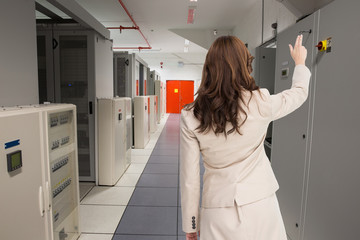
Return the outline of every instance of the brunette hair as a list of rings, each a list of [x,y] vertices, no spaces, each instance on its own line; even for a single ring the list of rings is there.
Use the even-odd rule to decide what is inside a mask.
[[[184,110],[189,110],[193,109],[194,116],[201,122],[197,129],[201,133],[206,133],[213,129],[216,135],[224,133],[225,137],[229,134],[235,131],[240,134],[240,127],[244,124],[247,119],[247,114],[243,106],[248,107],[249,101],[245,103],[243,96],[244,91],[250,91],[252,98],[252,91],[259,90],[259,88],[250,74],[252,71],[251,63],[254,58],[249,52],[244,43],[236,37],[232,36],[221,36],[212,45],[208,51],[203,69],[201,85],[196,93],[197,97],[194,102],[186,106]],[[226,126],[229,121],[233,127],[228,131],[226,131]],[[245,119],[240,119],[240,113],[244,113]]]

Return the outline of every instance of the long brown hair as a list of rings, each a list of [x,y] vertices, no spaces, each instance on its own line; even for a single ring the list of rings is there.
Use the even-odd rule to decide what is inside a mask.
[[[201,133],[206,133],[212,129],[216,135],[223,133],[227,135],[236,131],[240,134],[240,127],[244,124],[247,119],[247,114],[243,107],[249,104],[245,102],[242,94],[246,90],[250,91],[252,98],[252,91],[259,89],[254,80],[250,75],[252,71],[251,63],[253,58],[242,41],[236,37],[232,36],[224,36],[218,38],[212,45],[208,51],[203,69],[201,84],[196,94],[198,95],[194,102],[186,106],[186,110],[194,109],[194,116],[201,122],[197,129]],[[233,127],[226,133],[226,126],[229,121]],[[239,118],[240,112],[244,114],[244,119]],[[242,107],[241,101],[244,105]]]

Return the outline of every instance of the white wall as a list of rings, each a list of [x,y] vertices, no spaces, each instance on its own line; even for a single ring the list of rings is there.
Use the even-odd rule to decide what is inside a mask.
[[[0,43],[0,106],[10,106],[28,104],[34,104],[38,103],[38,85],[37,62],[36,28],[35,11],[35,0],[2,0],[0,4],[0,30],[1,34]]]

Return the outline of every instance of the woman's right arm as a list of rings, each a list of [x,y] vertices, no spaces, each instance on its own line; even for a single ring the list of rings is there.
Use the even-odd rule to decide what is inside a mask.
[[[302,35],[299,35],[296,40],[294,47],[289,45],[291,55],[296,65],[294,70],[292,84],[291,88],[280,93],[275,95],[271,95],[270,97],[272,105],[272,120],[275,120],[285,116],[300,107],[306,100],[308,95],[309,83],[311,74],[309,69],[305,65],[305,61],[307,56],[307,52],[306,48],[302,44]]]

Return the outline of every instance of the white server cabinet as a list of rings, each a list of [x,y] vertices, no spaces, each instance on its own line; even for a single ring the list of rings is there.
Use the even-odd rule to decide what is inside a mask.
[[[153,133],[157,130],[157,113],[158,109],[157,104],[158,106],[158,100],[157,96],[151,95],[153,96],[149,96],[150,100],[149,108],[150,112],[149,116],[150,128],[150,132]]]
[[[1,190],[2,194],[0,222],[2,227],[0,234],[0,239],[16,239],[75,240],[80,236],[79,221],[79,197],[77,151],[76,120],[76,110],[74,105],[63,105],[36,106],[17,110],[0,112],[1,146],[0,152]]]
[[[163,117],[165,115],[166,111],[166,96],[167,98],[166,93],[166,84],[167,83],[163,82],[162,93],[162,102],[161,100],[162,104],[161,117]]]
[[[294,240],[311,240],[324,239],[328,240],[349,239],[357,239],[359,235],[358,224],[358,218],[360,211],[360,196],[358,184],[360,180],[359,171],[360,167],[358,146],[360,114],[359,109],[358,90],[360,86],[358,79],[358,55],[360,48],[358,44],[352,45],[350,52],[348,43],[360,38],[360,31],[353,31],[360,21],[360,15],[356,12],[360,7],[360,1],[347,1],[347,5],[340,1],[334,1],[328,5],[278,35],[275,87],[275,93],[290,87],[293,66],[288,47],[301,31],[304,36],[304,44],[308,50],[308,58],[306,64],[312,72],[310,87],[309,98],[301,108],[287,117],[274,122],[272,152],[272,165],[280,186],[277,194],[282,212],[289,239]],[[331,43],[331,51],[319,51],[314,46],[330,38]],[[334,19],[335,15],[343,17]]]
[[[133,125],[132,106],[132,99],[130,98],[123,98],[125,99],[126,109],[126,143],[127,141],[126,148],[126,169],[131,163],[131,151],[133,143]]]
[[[148,96],[140,96],[134,98],[134,134],[135,148],[141,149],[145,148],[145,147],[149,141],[150,130],[149,117],[149,102],[150,100]]]
[[[112,186],[116,184],[116,183],[126,170],[126,148],[127,144],[126,133],[126,101],[122,98],[115,98],[111,99],[98,99],[98,160],[99,168],[98,173],[99,185],[105,185]]]
[[[158,80],[157,79],[154,83],[155,87],[155,95],[156,95],[158,99],[157,112],[157,123],[160,123],[160,121],[163,116],[164,95],[164,83],[162,81]]]

